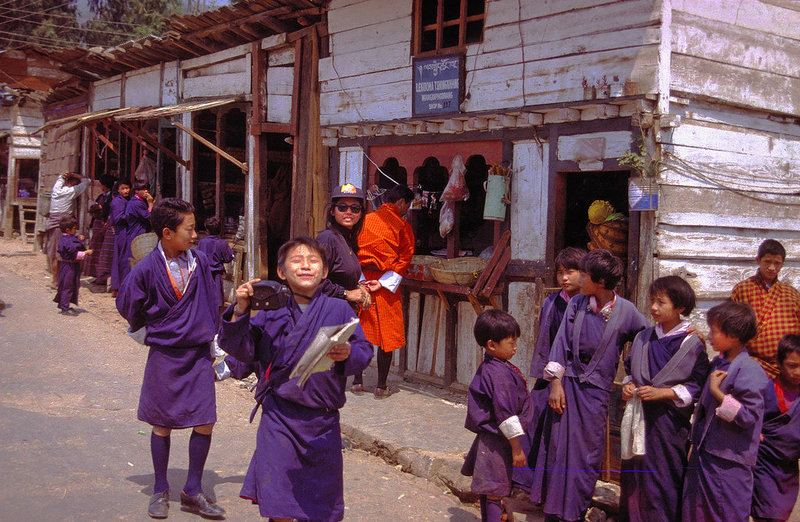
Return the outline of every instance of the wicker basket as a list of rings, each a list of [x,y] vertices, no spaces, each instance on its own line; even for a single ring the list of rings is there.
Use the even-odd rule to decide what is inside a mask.
[[[623,258],[627,257],[628,237],[628,219],[624,218],[614,221],[610,221],[597,225],[588,223],[586,228],[591,241],[587,245],[588,250],[603,249],[607,249],[613,254]]]
[[[157,235],[152,232],[148,232],[140,235],[134,238],[131,244],[131,251],[132,257],[128,259],[131,260],[131,266],[132,266],[147,255],[154,249],[155,249],[158,241]]]
[[[424,281],[432,281],[433,279],[430,269],[430,266],[440,261],[440,259],[434,256],[424,255],[415,255],[411,257],[411,262],[407,271],[406,276],[412,279]]]
[[[464,286],[472,286],[475,282],[488,263],[487,259],[476,257],[464,257],[442,260],[435,264],[430,266],[430,270],[434,280],[444,284],[450,284]]]

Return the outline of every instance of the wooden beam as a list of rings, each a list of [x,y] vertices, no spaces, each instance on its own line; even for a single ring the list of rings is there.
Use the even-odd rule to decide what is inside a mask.
[[[114,120],[109,120],[110,125],[115,127],[132,139],[134,141],[134,145],[137,144],[149,150],[155,154],[157,153],[157,149],[145,141],[143,138]],[[135,171],[134,159],[139,156],[136,154],[135,147],[131,147],[134,149],[131,154],[131,174]]]
[[[118,155],[120,155],[116,149],[114,144],[105,136],[96,132],[95,125],[92,128],[92,133],[96,138],[102,142],[113,152]]]
[[[238,167],[246,174],[248,170],[248,166],[212,143],[197,133],[177,122],[170,122],[175,126],[191,136],[198,141],[231,162]]]
[[[183,159],[177,156],[173,151],[169,149],[159,142],[157,138],[143,129],[140,129],[141,136],[146,140],[152,145],[157,147],[157,148],[171,159],[187,168],[191,168],[190,167],[189,161]]]

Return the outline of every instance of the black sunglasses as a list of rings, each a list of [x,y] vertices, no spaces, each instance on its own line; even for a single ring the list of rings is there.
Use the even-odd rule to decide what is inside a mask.
[[[344,213],[349,209],[352,213],[357,214],[362,212],[362,207],[356,204],[348,205],[343,203],[335,204],[336,209]]]

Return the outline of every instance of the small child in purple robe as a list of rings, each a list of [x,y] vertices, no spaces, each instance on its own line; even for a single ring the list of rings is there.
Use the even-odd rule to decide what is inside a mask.
[[[788,334],[779,341],[777,356],[780,373],[767,387],[765,397],[765,416],[756,464],[753,469],[754,479],[754,488],[751,515],[756,522],[786,521],[790,519],[798,494],[799,485],[798,474],[798,460],[800,456],[800,368],[800,335]]]
[[[755,314],[749,305],[738,302],[725,302],[710,309],[706,315],[710,330],[709,339],[719,354],[711,363],[711,373],[705,385],[696,408],[690,434],[691,449],[683,489],[682,520],[686,522],[745,522],[749,520],[753,488],[753,468],[755,464],[763,420],[765,390],[769,382],[763,368],[745,351],[745,344],[757,334],[757,322]]]
[[[59,224],[62,234],[57,247],[57,251],[60,258],[56,295],[53,301],[57,303],[61,314],[71,316],[77,316],[79,312],[70,307],[70,303],[78,305],[78,292],[80,284],[81,262],[86,255],[91,255],[94,251],[86,249],[82,236],[76,236],[78,224],[76,218],[70,215],[62,218]]]
[[[526,455],[533,445],[542,422],[548,409],[549,392],[550,392],[549,382],[543,378],[543,370],[549,359],[550,350],[560,327],[569,302],[572,298],[580,293],[580,261],[587,251],[573,247],[567,247],[559,252],[555,258],[556,272],[556,280],[561,288],[560,292],[548,296],[543,302],[539,318],[537,335],[529,375],[536,380],[530,395],[533,410],[532,421],[521,441]],[[532,480],[532,471],[526,467],[513,470],[513,483],[528,491]]]
[[[580,295],[571,298],[550,352],[549,361],[543,371],[544,378],[550,381],[549,407],[528,458],[533,477],[530,492],[531,502],[541,505],[546,515],[564,520],[582,520],[590,505],[596,482],[599,478],[606,441],[606,427],[611,390],[623,347],[649,324],[633,304],[616,294],[613,290],[623,275],[622,261],[604,248],[589,252],[580,260]]]
[[[621,429],[623,444],[620,507],[620,519],[634,522],[667,521],[680,522],[680,501],[688,451],[688,436],[692,411],[707,378],[709,363],[704,342],[691,332],[691,324],[680,316],[688,317],[695,305],[695,294],[689,283],[677,276],[666,276],[654,280],[649,289],[650,312],[657,325],[645,329],[636,336],[625,364],[627,375],[622,390],[622,399],[628,402]],[[633,412],[638,410],[641,414],[637,417]]]
[[[518,368],[509,362],[516,352],[520,328],[516,320],[508,313],[493,308],[482,312],[477,318],[474,328],[474,335],[477,342],[485,351],[484,359],[478,368],[469,388],[467,418],[464,426],[476,436],[460,473],[472,477],[471,491],[480,495],[481,515],[483,522],[499,522],[503,514],[501,499],[511,492],[512,469],[524,467],[527,460],[521,442],[525,432],[523,426],[529,426],[532,415],[532,406],[528,393],[526,379]]]
[[[149,346],[140,397],[137,418],[152,425],[150,443],[155,482],[147,513],[151,518],[167,518],[169,505],[169,486],[167,477],[172,429],[192,428],[189,444],[189,461],[186,482],[180,495],[181,509],[209,518],[222,518],[226,512],[202,492],[202,477],[211,442],[212,429],[216,421],[215,383],[211,352],[211,342],[216,334],[215,319],[218,313],[214,296],[216,291],[208,259],[204,253],[190,250],[196,238],[194,208],[190,203],[176,198],[168,198],[160,201],[153,207],[150,220],[159,240],[156,247],[136,265],[121,283],[116,303],[118,311],[130,323],[131,336],[144,335],[142,343]]]
[[[212,216],[205,220],[204,225],[209,235],[198,242],[197,249],[204,252],[211,261],[211,271],[218,289],[218,305],[221,309],[224,303],[222,277],[225,272],[224,264],[232,260],[234,255],[230,245],[223,239],[219,235],[221,231],[221,224],[218,218]]]

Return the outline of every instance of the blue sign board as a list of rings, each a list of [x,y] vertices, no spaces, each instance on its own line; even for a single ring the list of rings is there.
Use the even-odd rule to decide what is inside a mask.
[[[416,59],[413,64],[413,116],[449,113],[457,112],[459,110],[463,63],[463,55],[455,55],[421,59]]]

